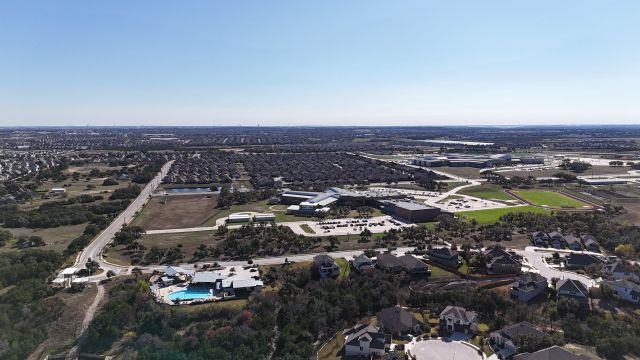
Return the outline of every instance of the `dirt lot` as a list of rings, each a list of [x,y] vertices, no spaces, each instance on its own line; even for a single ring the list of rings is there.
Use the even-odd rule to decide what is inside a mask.
[[[216,197],[209,195],[177,195],[175,196],[168,196],[164,204],[164,197],[155,197],[151,199],[134,222],[134,224],[142,227],[146,230],[153,230],[195,227],[202,225],[219,212],[216,208]]]

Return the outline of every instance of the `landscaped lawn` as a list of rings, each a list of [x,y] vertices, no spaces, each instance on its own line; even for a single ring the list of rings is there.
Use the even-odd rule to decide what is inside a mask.
[[[340,267],[340,272],[338,278],[339,279],[343,279],[348,277],[350,273],[351,268],[349,262],[344,258],[339,258],[335,260],[336,262]]]
[[[299,227],[306,233],[313,234],[317,233],[307,224],[303,224]]]
[[[508,201],[509,200],[515,200],[512,196],[506,193],[500,186],[492,184],[483,184],[481,185],[463,189],[460,193],[466,195],[477,197],[483,199],[491,199]]]
[[[454,274],[439,267],[431,265],[431,278],[441,277],[458,276]]]
[[[474,219],[480,224],[489,224],[497,222],[501,216],[511,213],[524,213],[524,212],[541,213],[546,214],[551,213],[547,210],[531,206],[517,206],[515,207],[511,207],[501,208],[482,210],[475,210],[471,211],[459,212],[458,215],[463,216],[470,219]]]
[[[518,190],[513,192],[515,193],[531,203],[540,206],[547,206],[553,208],[571,207],[572,208],[580,208],[586,205],[586,203],[572,198],[558,192],[542,190]]]

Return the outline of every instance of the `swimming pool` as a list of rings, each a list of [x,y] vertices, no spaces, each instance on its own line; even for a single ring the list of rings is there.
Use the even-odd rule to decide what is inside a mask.
[[[185,289],[187,290],[182,290],[171,293],[166,296],[170,300],[178,300],[176,299],[185,300],[200,299],[209,297],[210,293],[209,289]]]

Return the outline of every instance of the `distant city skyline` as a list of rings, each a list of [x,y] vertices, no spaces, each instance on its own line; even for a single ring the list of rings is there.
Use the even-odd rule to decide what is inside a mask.
[[[640,41],[640,2],[628,0],[612,2],[584,0],[521,2],[503,1],[333,1],[311,2],[289,1],[105,1],[101,2],[12,0],[4,2],[0,14],[0,126],[241,126],[342,126],[553,125],[640,124]]]

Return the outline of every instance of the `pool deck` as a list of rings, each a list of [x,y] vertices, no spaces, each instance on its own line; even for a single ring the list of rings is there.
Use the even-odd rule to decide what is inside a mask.
[[[183,283],[179,284],[171,285],[164,287],[160,287],[152,292],[154,298],[157,302],[170,305],[179,305],[199,303],[211,302],[223,300],[223,297],[212,296],[201,298],[196,299],[182,300],[178,303],[175,302],[169,299],[168,295],[175,292],[183,290],[187,290],[189,287],[189,283]]]

